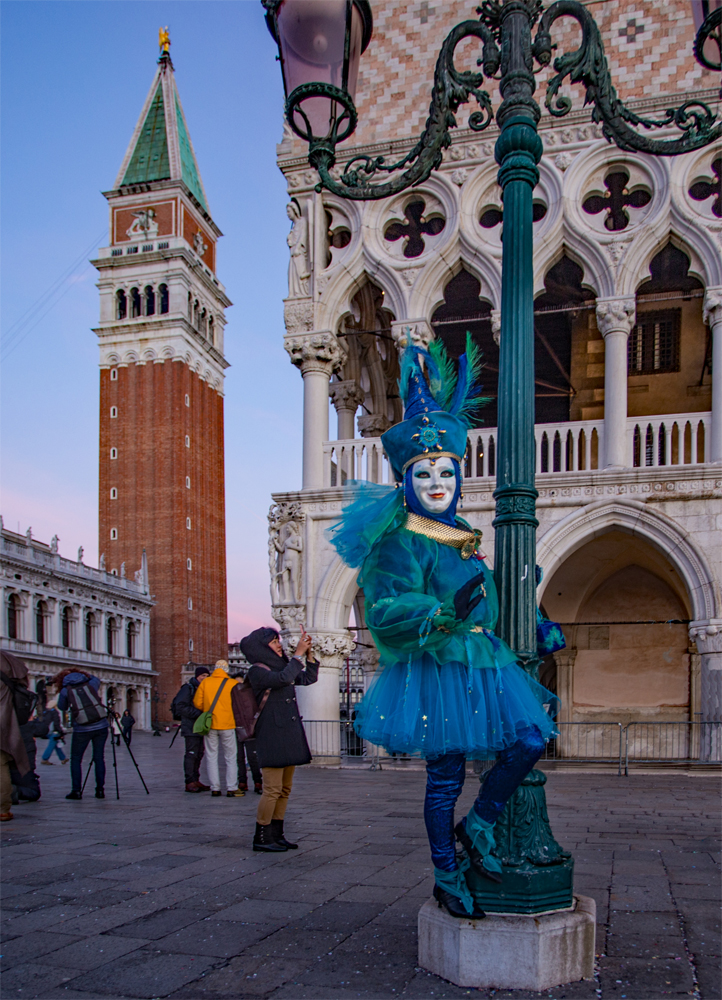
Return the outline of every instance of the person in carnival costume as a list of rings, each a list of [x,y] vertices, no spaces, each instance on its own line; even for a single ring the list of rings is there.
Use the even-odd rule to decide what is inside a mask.
[[[460,465],[475,411],[482,402],[478,394],[479,353],[467,335],[466,354],[459,359],[458,373],[439,341],[427,350],[408,344],[401,358],[400,390],[406,417],[381,437],[397,481],[396,487],[357,482],[349,485],[350,502],[329,534],[334,547],[349,566],[359,567],[358,584],[364,589],[366,622],[380,653],[380,668],[357,711],[355,726],[359,736],[393,753],[419,755],[426,759],[427,779],[424,815],[435,873],[434,897],[453,917],[484,917],[470,893],[464,874],[469,867],[492,882],[502,882],[501,865],[494,855],[493,826],[513,793],[541,755],[546,741],[556,733],[552,719],[543,706],[558,702],[517,663],[515,654],[493,631],[498,615],[498,598],[493,576],[478,550],[481,534],[456,515],[462,484]],[[466,759],[487,759],[496,755],[497,759],[468,815],[454,825],[454,807],[463,786]],[[455,849],[455,838],[464,850],[459,863]]]

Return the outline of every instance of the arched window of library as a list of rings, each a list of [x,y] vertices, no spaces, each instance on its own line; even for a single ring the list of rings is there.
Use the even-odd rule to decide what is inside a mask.
[[[10,594],[7,603],[7,622],[8,638],[13,639],[19,638],[20,612],[20,600],[18,594]]]
[[[96,617],[93,612],[88,611],[85,615],[84,621],[85,643],[85,648],[88,652],[93,650],[93,635],[96,624]]]
[[[134,658],[136,654],[136,645],[137,627],[134,622],[129,622],[126,629],[126,656],[129,658]]]
[[[66,648],[70,648],[71,644],[71,608],[67,605],[63,607],[61,614],[61,645]]]
[[[116,622],[114,618],[108,617],[106,625],[106,652],[111,655],[113,655],[115,651],[115,640]]]
[[[48,613],[47,603],[42,600],[38,600],[35,609],[35,620],[36,642],[43,643],[46,641],[46,620]]]

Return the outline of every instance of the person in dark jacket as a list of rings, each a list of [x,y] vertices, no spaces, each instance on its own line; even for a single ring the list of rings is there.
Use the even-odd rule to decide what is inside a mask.
[[[195,676],[182,685],[173,702],[174,715],[181,720],[180,731],[185,743],[184,767],[185,787],[186,792],[197,793],[209,790],[210,786],[200,783],[200,768],[204,753],[204,737],[193,732],[194,721],[202,714],[192,703],[201,681],[210,674],[206,666],[198,666],[195,671]]]
[[[262,770],[263,791],[257,812],[256,831],[253,842],[253,851],[284,851],[298,847],[284,838],[284,819],[296,765],[308,764],[312,760],[296,700],[295,685],[310,685],[318,680],[318,664],[311,652],[312,638],[304,630],[293,657],[290,661],[283,652],[278,633],[269,627],[256,630],[241,641],[241,649],[250,665],[247,676],[259,706],[267,691],[268,697],[255,726],[256,749]],[[306,657],[305,669],[301,659],[302,655]]]
[[[109,730],[107,714],[104,710],[101,718],[94,722],[80,723],[75,719],[75,712],[71,716],[73,733],[71,743],[70,764],[72,788],[66,799],[77,800],[82,799],[82,760],[88,746],[91,742],[96,783],[95,798],[104,799],[105,767],[104,752]],[[59,711],[64,712],[70,708],[69,689],[88,685],[98,695],[100,685],[99,679],[78,668],[64,669],[56,676],[54,683],[59,691],[57,705]]]
[[[41,731],[37,735],[44,735],[48,739],[48,744],[41,758],[41,763],[45,765],[52,765],[51,756],[55,752],[63,764],[68,763],[68,759],[58,743],[63,741],[64,733],[59,712],[55,707],[47,706],[42,713],[40,720]]]
[[[132,729],[136,721],[128,709],[124,710],[124,711],[120,721],[120,725],[122,730],[123,736],[127,744],[130,745],[132,736]]]
[[[0,822],[10,821],[13,817],[11,810],[13,781],[11,773],[13,767],[18,775],[25,775],[32,769],[27,748],[15,708],[11,687],[3,681],[0,685]],[[27,668],[23,660],[9,652],[0,651],[0,671],[7,677],[9,682],[16,681],[25,688],[29,686]]]

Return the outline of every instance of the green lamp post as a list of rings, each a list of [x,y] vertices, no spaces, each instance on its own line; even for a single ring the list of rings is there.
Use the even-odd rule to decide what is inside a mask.
[[[706,104],[694,98],[657,119],[643,118],[623,105],[613,86],[598,25],[580,0],[558,0],[544,10],[540,0],[483,0],[477,21],[467,20],[454,27],[442,44],[435,71],[430,108],[425,130],[410,152],[395,164],[362,153],[348,160],[338,180],[332,174],[337,144],[350,137],[358,123],[354,99],[360,56],[371,38],[372,18],[368,0],[262,0],[269,29],[278,43],[286,93],[286,120],[293,131],[309,143],[309,162],[319,173],[318,191],[325,189],[345,199],[363,200],[387,198],[424,181],[441,164],[459,106],[474,97],[478,105],[467,121],[470,129],[483,132],[495,118],[501,132],[494,147],[504,207],[497,461],[495,571],[500,607],[498,631],[530,672],[537,673],[535,552],[537,520],[535,514],[534,366],[532,197],[543,147],[536,129],[542,112],[534,98],[534,64],[546,68],[552,61],[552,28],[559,17],[573,17],[582,29],[580,48],[556,57],[546,91],[545,107],[556,118],[569,113],[573,103],[559,92],[564,80],[584,86],[593,117],[607,140],[628,151],[669,156],[693,151],[722,138],[722,124]],[[534,770],[509,805],[496,835],[509,862],[536,859],[539,870],[569,863],[550,832],[543,797],[543,774]],[[721,0],[690,0],[698,30],[694,55],[707,69],[721,70]],[[543,879],[522,880],[528,901],[510,907],[527,912],[569,904]],[[455,48],[464,38],[477,37],[482,44],[481,72],[460,72],[454,64]],[[498,79],[502,102],[494,114],[490,95],[481,88],[485,80]],[[522,817],[536,801],[535,821],[526,820],[527,848],[511,833],[522,824]],[[495,909],[486,889],[479,886],[476,893],[485,909]],[[675,130],[671,137],[654,138],[659,129]]]

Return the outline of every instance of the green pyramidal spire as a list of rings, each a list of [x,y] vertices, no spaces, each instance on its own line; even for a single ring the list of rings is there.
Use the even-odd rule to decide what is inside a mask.
[[[209,211],[204,189],[177,89],[172,62],[168,53],[164,51],[159,60],[159,67],[137,124],[116,182],[116,188],[155,181],[172,180],[182,181],[204,210]]]

